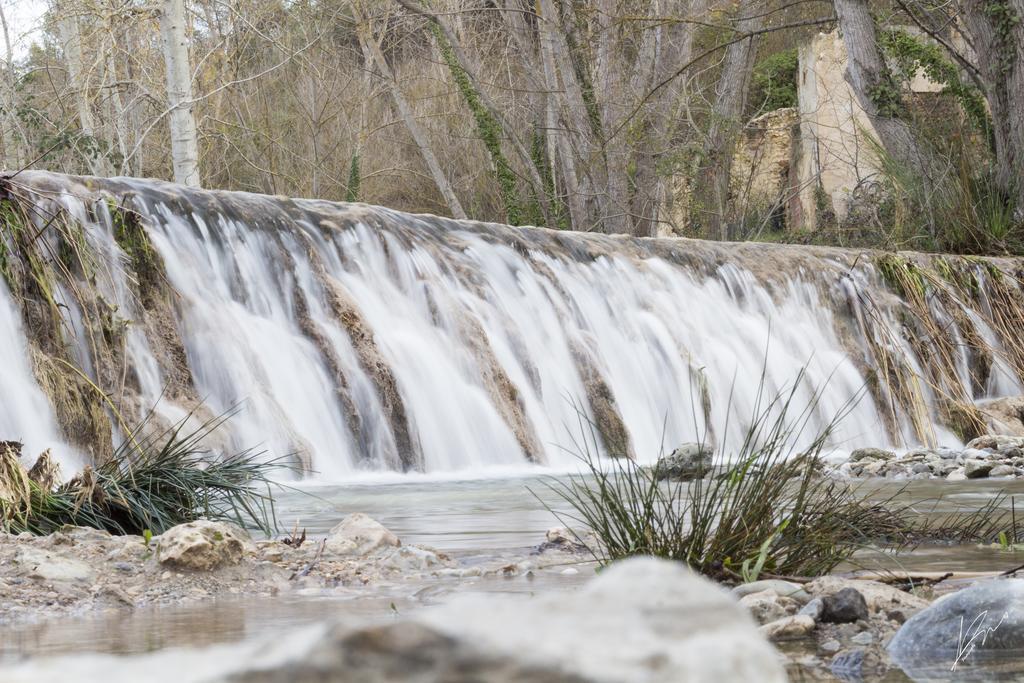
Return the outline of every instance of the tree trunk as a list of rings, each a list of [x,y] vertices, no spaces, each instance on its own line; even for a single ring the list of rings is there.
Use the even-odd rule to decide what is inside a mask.
[[[750,37],[728,45],[726,50],[713,108],[709,133],[704,145],[701,163],[694,186],[692,215],[700,234],[724,240],[730,239],[729,220],[729,186],[736,139],[740,132],[757,48],[757,37]],[[737,37],[760,30],[763,24],[763,7],[749,0],[738,8],[741,16],[736,25]]]
[[[402,93],[379,45],[373,37],[365,35],[365,28],[359,31],[359,38],[367,66],[375,65],[388,87],[399,114],[413,139],[438,189],[444,198],[453,216],[459,219],[467,219],[466,214],[432,150],[426,135],[417,121],[411,107]]]
[[[1007,199],[1013,203],[1019,213],[1024,209],[1024,0],[1007,0],[1003,3],[994,3],[987,0],[963,0],[964,24],[977,57],[978,67],[982,74],[986,98],[990,107],[996,158],[996,183]],[[1003,12],[993,12],[993,7],[1003,7]]]
[[[484,108],[498,124],[526,171],[533,190],[539,200],[546,222],[553,223],[553,213],[549,205],[545,184],[539,170],[534,163],[529,151],[519,138],[502,111],[494,102],[482,87],[477,76],[477,70],[471,62],[462,47],[458,37],[449,24],[445,16],[436,14],[429,11],[414,0],[396,0],[397,3],[408,11],[421,16],[435,24],[451,50],[455,60],[461,68]]]
[[[63,44],[63,50],[68,72],[68,82],[73,93],[76,112],[82,137],[86,139],[82,151],[87,158],[92,173],[96,175],[109,175],[109,168],[105,155],[95,148],[95,144],[98,140],[83,67],[81,34],[77,9],[61,4],[58,8],[58,26]]]
[[[845,77],[860,105],[870,120],[886,153],[903,168],[917,171],[926,187],[932,184],[933,176],[937,177],[937,162],[921,145],[906,122],[898,117],[902,105],[900,92],[879,50],[875,24],[870,12],[867,0],[833,0],[847,55],[847,67]]]
[[[2,142],[2,162],[5,170],[18,172],[28,161],[23,142],[24,136],[15,113],[17,105],[16,73],[8,23],[4,10],[0,6],[0,22],[3,32],[5,61],[3,79],[0,85],[0,107],[2,111],[0,138]]]
[[[171,148],[174,177],[175,181],[188,186],[199,187],[201,183],[199,167],[198,133],[192,108],[194,104],[186,32],[186,20],[184,0],[162,0],[160,19],[161,32],[166,68],[166,87],[169,107]]]

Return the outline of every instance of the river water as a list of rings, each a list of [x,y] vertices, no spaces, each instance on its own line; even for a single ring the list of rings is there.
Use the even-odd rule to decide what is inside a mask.
[[[47,661],[56,656],[95,654],[137,654],[182,647],[206,647],[281,634],[325,620],[342,617],[356,623],[380,622],[405,612],[440,602],[461,591],[541,592],[573,589],[593,575],[593,565],[583,564],[578,573],[538,572],[533,576],[466,580],[441,579],[409,585],[284,596],[271,599],[220,599],[213,603],[119,612],[0,628],[0,670],[29,658],[45,672]],[[346,514],[363,511],[390,527],[405,543],[427,545],[446,552],[464,566],[504,558],[510,562],[523,559],[569,509],[549,487],[556,475],[519,472],[496,478],[441,478],[429,476],[387,476],[357,483],[308,485],[279,492],[277,511],[282,528],[297,524],[313,536],[324,534]],[[841,570],[969,571],[1005,570],[1024,562],[1022,554],[971,545],[927,545],[894,556],[867,548]],[[982,506],[1001,490],[1024,494],[1024,484],[982,481],[957,483],[918,481],[908,483],[867,484],[878,498],[898,492],[900,500],[934,501],[917,506],[922,514],[941,516],[957,509]]]

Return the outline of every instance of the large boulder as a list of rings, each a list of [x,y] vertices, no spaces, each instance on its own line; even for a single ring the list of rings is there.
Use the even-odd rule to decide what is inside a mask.
[[[479,647],[469,640],[452,637],[434,628],[412,622],[400,622],[355,631],[339,625],[327,630],[301,659],[268,669],[243,672],[227,679],[232,683],[326,683],[332,681],[343,681],[347,683],[404,683],[408,681],[427,683],[474,683],[485,681],[492,683],[586,683],[586,679],[560,670],[557,666],[542,666],[519,661],[516,657],[493,653]]]
[[[342,556],[364,556],[383,549],[401,546],[401,542],[396,535],[381,524],[364,513],[354,513],[347,516],[338,524],[330,530],[325,543],[325,553],[329,555]]]
[[[575,593],[548,593],[532,598],[509,595],[462,596],[436,608],[419,613],[413,619],[446,633],[531,665],[554,666],[587,680],[653,682],[758,680],[767,683],[787,680],[775,651],[758,631],[751,617],[728,592],[677,563],[649,558],[637,558],[615,563]]]
[[[982,662],[991,663],[995,660],[1019,658],[1024,650],[1024,579],[1002,579],[979,582],[968,588],[944,596],[908,620],[895,635],[889,645],[889,652],[894,661],[914,675],[928,676],[931,671],[948,673],[951,669],[965,669]]]
[[[654,473],[657,479],[689,480],[703,477],[712,470],[713,449],[707,444],[697,443],[685,443],[677,448],[670,454],[659,459],[654,468]]]
[[[205,571],[239,563],[245,553],[256,550],[247,532],[234,524],[204,520],[198,520],[173,527],[156,538],[156,557],[159,562],[172,568]]]
[[[529,683],[561,683],[606,682],[657,683],[741,681],[778,682],[787,680],[778,654],[757,629],[752,619],[728,592],[677,563],[649,558],[637,558],[614,564],[575,593],[545,593],[532,597],[521,594],[464,594],[444,604],[420,611],[397,623],[350,631],[341,626],[330,627],[313,639],[308,639],[285,661],[231,678],[234,683],[309,683],[326,681],[367,682],[416,681],[422,683]]]

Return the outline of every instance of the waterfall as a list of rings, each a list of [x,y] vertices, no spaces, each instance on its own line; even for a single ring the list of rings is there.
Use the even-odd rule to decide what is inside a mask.
[[[52,448],[55,458],[65,471],[73,469],[81,464],[78,455],[64,443],[51,408],[44,393],[38,385],[33,375],[19,313],[11,298],[10,292],[5,283],[0,282],[0,357],[3,361],[0,365],[0,386],[4,390],[0,402],[0,440],[22,442],[24,452],[34,457],[48,448]]]
[[[922,349],[904,331],[909,303],[883,281],[871,259],[852,251],[592,235],[449,220],[361,205],[187,189],[153,180],[80,178],[28,171],[9,182],[6,201],[40,237],[36,259],[9,278],[32,296],[30,265],[53,274],[52,300],[63,331],[59,344],[41,344],[21,322],[8,290],[0,288],[0,345],[14,362],[4,368],[0,438],[24,437],[34,449],[64,443],[54,418],[26,360],[30,345],[65,357],[112,398],[124,416],[139,417],[155,405],[160,417],[172,422],[198,409],[211,416],[239,408],[226,427],[231,447],[262,447],[272,455],[296,454],[304,467],[330,480],[362,470],[474,470],[535,462],[557,467],[572,465],[582,425],[598,451],[648,462],[682,442],[713,436],[720,444],[738,444],[760,397],[796,386],[797,403],[812,406],[808,430],[822,429],[840,411],[850,410],[833,438],[839,447],[958,443],[957,430],[946,427],[950,406],[1024,392],[991,304],[980,294],[976,305],[933,296],[923,311],[946,331]],[[22,230],[7,228],[5,253],[16,254]],[[123,426],[109,419],[109,440],[119,442]],[[967,264],[982,282],[985,268]],[[25,305],[26,320],[42,307]]]

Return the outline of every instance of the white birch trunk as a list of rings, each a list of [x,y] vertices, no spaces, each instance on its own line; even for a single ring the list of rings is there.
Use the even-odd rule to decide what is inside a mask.
[[[198,133],[192,109],[193,103],[184,0],[162,0],[160,20],[162,41],[166,67],[166,87],[169,107],[171,147],[172,159],[175,182],[194,187],[200,187]]]

